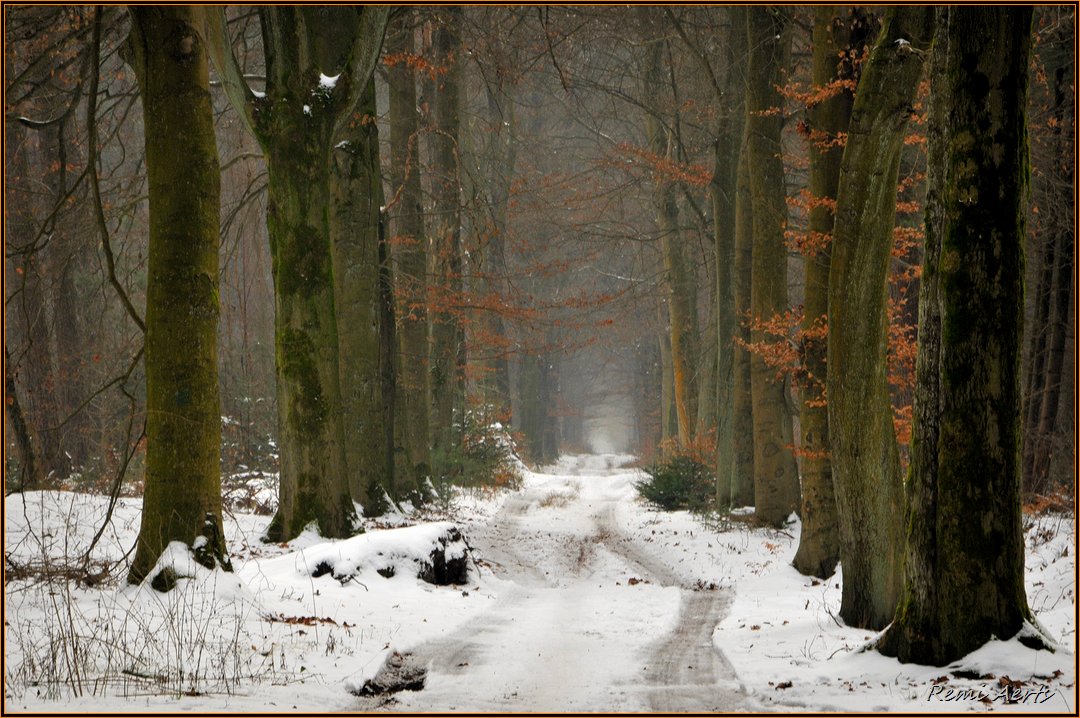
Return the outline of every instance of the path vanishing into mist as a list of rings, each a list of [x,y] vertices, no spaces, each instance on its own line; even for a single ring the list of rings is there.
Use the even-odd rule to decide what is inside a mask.
[[[713,629],[727,612],[732,597],[728,589],[696,589],[682,581],[672,568],[643,547],[647,537],[621,534],[616,519],[621,502],[633,502],[632,484],[639,473],[619,466],[620,456],[592,455],[566,457],[546,474],[534,475],[525,489],[510,496],[492,520],[469,528],[469,540],[487,578],[489,570],[498,596],[482,615],[444,638],[415,648],[413,659],[429,669],[424,690],[400,692],[385,706],[377,699],[361,699],[360,709],[374,710],[511,712],[566,711],[710,712],[758,709],[745,695],[725,657],[712,646]]]

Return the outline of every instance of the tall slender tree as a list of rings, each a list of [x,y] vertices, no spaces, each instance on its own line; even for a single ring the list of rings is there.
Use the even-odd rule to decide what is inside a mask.
[[[786,216],[785,179],[781,156],[782,100],[779,90],[791,40],[789,9],[753,7],[747,10],[747,40],[749,51],[747,66],[747,139],[753,231],[751,305],[751,320],[761,322],[787,310],[787,261],[785,241]],[[790,448],[793,442],[793,429],[785,395],[786,387],[756,352],[750,359],[754,439],[754,489],[757,520],[767,525],[778,526],[799,506],[799,481],[796,463]],[[751,338],[758,343],[765,337],[760,330],[753,329]]]
[[[805,259],[805,288],[803,330],[803,360],[808,380],[802,391],[800,417],[802,460],[802,527],[799,546],[792,565],[803,574],[826,577],[832,574],[839,559],[838,521],[829,456],[828,417],[824,394],[826,375],[825,355],[826,345],[820,329],[827,326],[829,259],[828,239],[833,231],[833,214],[843,150],[841,140],[847,133],[854,93],[841,83],[857,79],[856,58],[862,58],[871,25],[865,13],[857,9],[840,14],[834,7],[818,6],[814,11],[812,80],[815,92],[824,93],[824,98],[808,109],[811,207],[809,214],[808,231],[811,237]]]
[[[755,502],[754,473],[755,439],[754,434],[750,352],[742,346],[751,341],[749,328],[745,319],[750,313],[753,252],[753,211],[750,193],[749,166],[750,162],[744,130],[737,168],[736,183],[734,241],[735,246],[734,267],[735,312],[737,321],[736,336],[742,342],[735,342],[733,362],[732,430],[733,460],[731,479],[731,502],[733,506],[753,506]]]
[[[1031,618],[1024,589],[1024,544],[1021,525],[1020,394],[1024,256],[1029,175],[1026,118],[1032,7],[956,7],[939,9],[938,34],[934,50],[930,153],[930,190],[926,213],[927,240],[921,291],[913,456],[909,483],[903,593],[892,625],[880,643],[880,651],[903,660],[944,666],[992,639],[1015,636]],[[1032,631],[1020,640],[1038,645],[1042,640]]]
[[[410,61],[414,53],[415,13],[409,9],[397,14],[395,31],[388,35],[387,53],[390,63],[388,74],[390,149],[390,182],[393,206],[390,211],[393,217],[395,276],[400,314],[400,371],[399,378],[401,435],[408,457],[405,473],[412,475],[407,481],[418,482],[427,475],[430,465],[428,350],[427,265],[428,256],[423,214],[419,146],[419,113],[417,105],[415,63]]]
[[[142,94],[150,209],[149,258],[146,313],[147,463],[141,527],[129,578],[133,584],[145,579],[170,541],[193,545],[200,534],[206,538],[202,551],[211,563],[230,568],[221,527],[220,463],[221,428],[217,362],[218,270],[220,174],[214,130],[207,50],[196,11],[190,6],[132,7],[132,23],[127,48]]]
[[[849,625],[881,629],[892,619],[898,592],[902,505],[900,466],[887,378],[887,276],[892,250],[900,154],[915,95],[933,33],[933,9],[929,7],[889,7],[881,31],[858,83],[847,141],[843,155],[834,222],[828,296],[827,391],[832,473],[840,520],[840,547],[844,574],[841,616]]]
[[[391,270],[383,260],[386,253],[381,230],[383,195],[380,167],[374,80],[370,80],[348,122],[339,131],[331,158],[329,184],[331,194],[329,227],[338,341],[345,465],[351,496],[362,501],[366,515],[377,515],[386,508],[386,495],[396,498],[398,491],[394,469],[394,429],[396,350],[393,313],[387,314],[382,291],[383,274]]]
[[[464,390],[465,341],[459,306],[463,288],[463,264],[461,244],[461,175],[459,141],[463,60],[461,53],[461,7],[446,7],[437,17],[433,40],[436,66],[443,70],[435,94],[435,126],[432,137],[434,205],[432,223],[433,281],[439,286],[441,294],[430,313],[431,330],[430,381],[432,403],[431,424],[433,465],[436,473],[445,474],[453,470],[454,457],[461,447],[461,423],[464,418]]]
[[[679,445],[686,447],[692,442],[696,421],[696,388],[695,376],[698,348],[697,300],[693,269],[687,256],[683,234],[680,226],[677,200],[678,182],[658,171],[654,177],[653,190],[657,229],[659,233],[667,294],[668,323],[672,370],[672,387]],[[645,120],[647,148],[654,158],[663,158],[670,162],[678,159],[674,126],[664,105],[674,104],[674,97],[669,104],[662,99],[670,96],[671,81],[665,75],[665,57],[669,42],[662,38],[648,37],[645,49],[642,92]],[[657,9],[641,7],[638,13],[644,27],[654,28],[661,21]]]

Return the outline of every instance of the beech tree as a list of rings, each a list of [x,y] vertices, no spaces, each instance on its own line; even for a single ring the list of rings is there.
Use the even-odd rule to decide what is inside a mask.
[[[769,319],[787,309],[787,262],[784,234],[787,213],[783,165],[781,158],[782,100],[778,90],[790,43],[790,18],[786,9],[754,7],[747,11],[747,23],[749,55],[747,65],[747,138],[753,234],[751,294],[751,319],[756,322]],[[792,425],[785,397],[786,387],[757,353],[750,358],[754,444],[754,492],[757,519],[767,525],[780,526],[799,505],[799,483],[796,463],[789,447],[793,444]],[[764,338],[760,330],[752,329],[752,338],[756,343]]]
[[[425,232],[421,183],[419,143],[419,114],[417,106],[414,36],[415,13],[403,10],[397,17],[396,28],[387,38],[390,148],[390,184],[391,200],[388,210],[393,218],[396,294],[400,311],[400,336],[399,410],[400,432],[408,457],[406,473],[411,474],[408,480],[417,482],[427,475],[431,464],[429,425],[430,408],[428,351],[427,240]]]
[[[230,569],[221,524],[220,459],[221,431],[217,357],[219,214],[220,177],[209,83],[208,56],[196,9],[188,5],[131,8],[132,29],[127,46],[131,64],[137,74],[144,108],[145,144],[150,206],[150,230],[146,312],[147,464],[139,538],[128,580],[135,584],[145,579],[171,540],[194,546],[201,562]],[[205,539],[201,547],[194,542],[200,534]]]
[[[446,70],[440,76],[434,99],[435,126],[432,139],[433,170],[432,267],[438,293],[430,314],[431,329],[430,362],[431,418],[431,440],[433,469],[438,476],[453,473],[453,458],[461,446],[461,423],[464,419],[464,385],[465,343],[459,315],[454,305],[461,300],[463,265],[461,250],[461,169],[459,165],[460,91],[463,68],[460,39],[461,8],[447,7],[434,28],[435,66]]]
[[[903,661],[943,665],[963,656],[995,637],[1003,640],[1019,633],[1032,618],[1024,588],[1024,543],[1021,525],[1020,358],[1022,334],[1024,248],[1029,176],[1026,119],[1032,7],[959,7],[940,9],[933,59],[929,198],[926,209],[926,248],[921,285],[913,455],[908,490],[903,592],[892,624],[878,649]],[[1020,641],[1034,645],[1043,643],[1036,630],[1027,629]]]
[[[334,259],[343,255],[333,247],[333,239],[348,236],[349,227],[330,226],[348,214],[331,210],[332,188],[349,178],[331,178],[331,156],[355,110],[370,81],[380,51],[389,9],[382,6],[325,8],[273,6],[259,9],[267,70],[265,90],[256,94],[248,85],[233,54],[223,9],[207,9],[212,58],[232,105],[262,146],[269,173],[267,222],[272,253],[275,293],[275,340],[280,463],[279,508],[267,532],[271,541],[296,537],[311,521],[328,537],[348,536],[354,529],[355,516],[349,471],[361,472],[366,461],[383,466],[383,454],[362,457],[350,448],[351,467],[346,461],[346,444],[358,448],[354,432],[363,427],[350,426],[346,443],[340,361],[342,350],[335,277],[344,274],[344,267],[334,267]],[[346,355],[369,356],[363,342],[377,341],[378,329],[369,324],[344,334],[360,343],[347,349]],[[364,145],[371,151],[374,144],[347,144],[356,171],[367,171],[368,163],[354,158]],[[368,362],[370,384],[379,386],[378,363]],[[383,408],[370,405],[363,409],[381,417]],[[365,231],[369,243],[377,237],[369,223]],[[361,398],[348,390],[349,403]]]
[[[858,83],[841,169],[834,222],[828,296],[827,390],[832,472],[840,521],[840,543],[844,574],[841,616],[849,625],[882,629],[892,618],[898,592],[903,487],[887,379],[887,277],[893,240],[900,153],[907,124],[933,30],[932,7],[889,7],[880,33]]]
[[[808,378],[801,394],[800,423],[802,466],[802,528],[799,545],[793,564],[802,573],[824,578],[832,574],[840,557],[837,511],[829,455],[828,417],[825,393],[826,368],[825,364],[830,254],[829,244],[833,229],[833,216],[843,150],[843,139],[847,133],[853,99],[853,84],[857,79],[857,62],[861,59],[871,24],[863,11],[855,9],[841,15],[833,7],[819,6],[814,9],[812,92],[818,99],[808,110],[808,136],[810,167],[809,188],[811,199],[808,228],[809,240],[805,256],[805,291],[803,307],[803,361]]]
[[[687,256],[686,243],[680,227],[676,180],[657,169],[653,182],[653,198],[664,266],[672,381],[672,396],[675,409],[678,441],[681,447],[687,447],[693,438],[697,403],[695,375],[698,356],[697,292],[693,269]],[[678,158],[674,126],[667,125],[662,99],[668,96],[671,83],[665,76],[664,60],[668,43],[662,39],[649,37],[645,51],[642,94],[645,107],[645,122],[648,152],[655,158],[663,158],[670,162]],[[640,8],[640,17],[644,26],[654,26],[659,17],[652,10]]]

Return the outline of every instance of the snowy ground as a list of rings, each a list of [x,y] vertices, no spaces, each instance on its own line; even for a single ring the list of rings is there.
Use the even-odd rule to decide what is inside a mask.
[[[446,516],[463,529],[477,561],[465,586],[434,587],[408,573],[409,562],[445,525],[377,531],[344,542],[326,542],[308,534],[284,546],[258,542],[269,517],[236,512],[225,522],[236,574],[201,571],[167,595],[107,577],[91,588],[64,578],[65,557],[80,555],[101,523],[107,500],[63,491],[8,496],[5,505],[5,712],[374,710],[575,711],[1017,711],[1075,712],[1075,532],[1073,519],[1052,515],[1029,519],[1027,589],[1037,620],[1063,647],[1055,654],[1031,651],[1015,641],[991,643],[958,665],[939,668],[909,666],[860,650],[874,635],[839,625],[839,575],[824,583],[805,578],[789,566],[798,542],[798,524],[783,532],[746,528],[745,524],[705,525],[686,513],[656,513],[640,503],[632,486],[639,473],[619,468],[630,456],[568,456],[544,473],[526,473],[522,490],[491,495],[462,494]],[[395,651],[410,652],[429,669],[425,690],[363,699],[352,694]],[[138,500],[122,498],[93,558],[118,558],[132,545],[138,529]],[[314,564],[334,561],[335,573],[312,577]],[[55,577],[49,582],[19,569],[32,564]],[[392,579],[375,572],[389,561],[398,567]],[[1004,690],[1027,700],[1007,705]]]

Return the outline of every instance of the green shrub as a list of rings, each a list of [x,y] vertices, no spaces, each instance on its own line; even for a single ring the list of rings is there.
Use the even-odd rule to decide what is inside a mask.
[[[634,484],[637,491],[646,501],[662,510],[671,511],[684,509],[699,512],[709,510],[715,493],[715,480],[710,469],[706,466],[687,456],[677,456],[656,464],[650,469],[646,469],[647,478]]]

